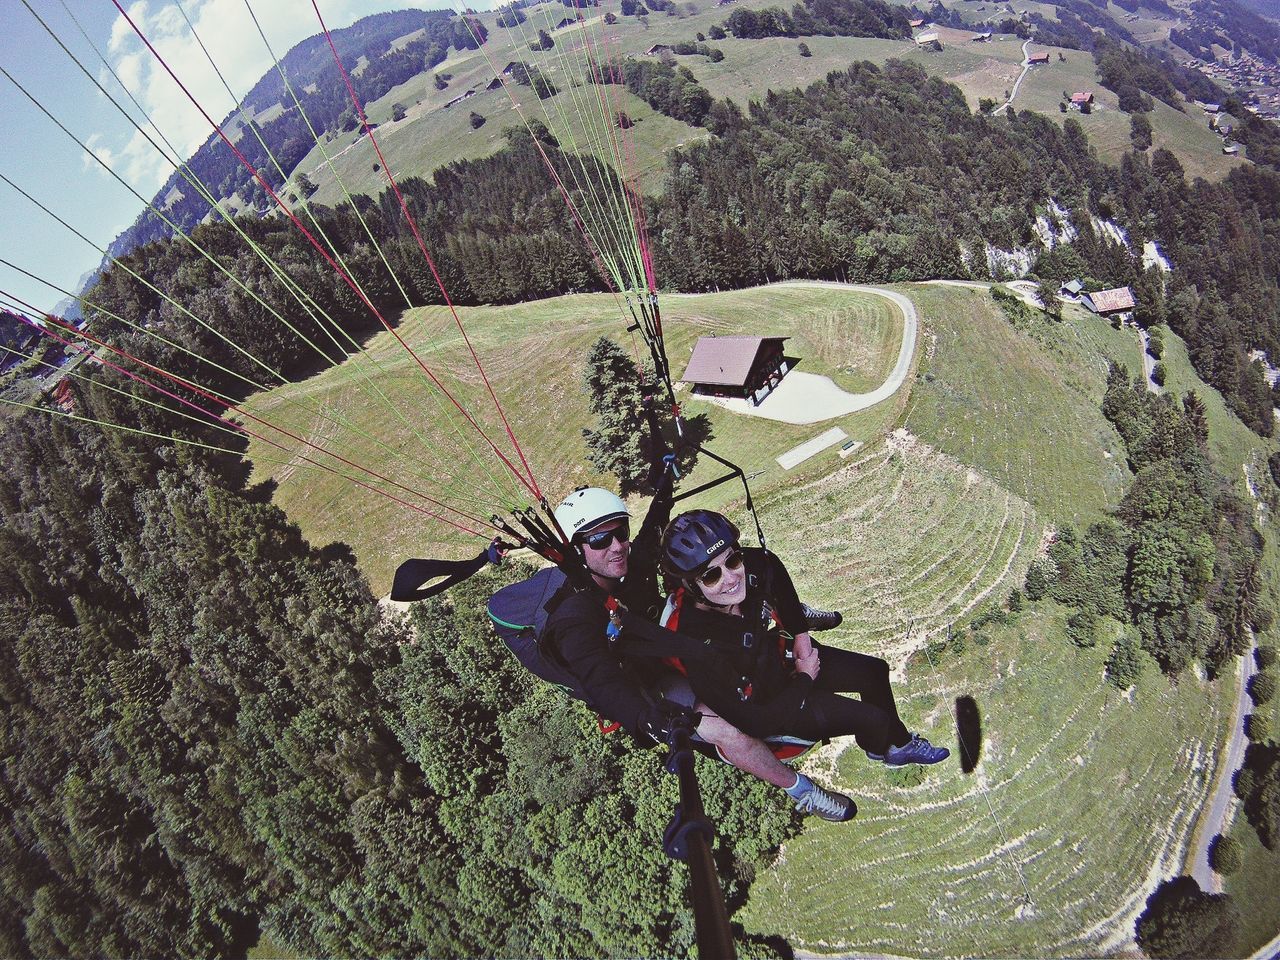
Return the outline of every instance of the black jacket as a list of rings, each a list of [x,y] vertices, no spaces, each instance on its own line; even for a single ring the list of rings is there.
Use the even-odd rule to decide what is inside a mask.
[[[697,608],[689,596],[684,598],[677,623],[679,633],[701,640],[710,640],[717,658],[683,663],[692,688],[702,703],[747,734],[759,737],[786,732],[786,718],[800,711],[812,688],[812,678],[796,671],[790,653],[793,636],[808,629],[800,600],[785,566],[775,555],[757,547],[742,550],[750,584],[741,616]]]
[[[649,740],[647,729],[657,698],[649,691],[663,669],[660,660],[651,657],[624,655],[624,648],[614,649],[606,635],[609,619],[605,604],[609,594],[595,585],[577,590],[567,583],[547,607],[551,610],[542,642],[578,680],[590,706],[603,716],[620,723],[629,732],[643,740]],[[656,621],[661,599],[657,581],[657,560],[662,532],[673,508],[670,477],[662,483],[638,534],[633,538],[627,576],[613,593],[629,609]]]

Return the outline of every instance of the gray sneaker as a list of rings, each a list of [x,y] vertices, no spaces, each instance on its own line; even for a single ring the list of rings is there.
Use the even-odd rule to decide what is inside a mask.
[[[826,790],[813,784],[797,801],[795,809],[805,815],[816,815],[825,820],[833,822],[844,822],[852,819],[856,816],[857,808],[853,799],[843,794]]]

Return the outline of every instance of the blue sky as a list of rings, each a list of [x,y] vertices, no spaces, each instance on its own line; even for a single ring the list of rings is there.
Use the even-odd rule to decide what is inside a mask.
[[[139,194],[150,199],[173,169],[120,114],[41,25],[37,14],[121,105],[143,121],[102,61],[105,57],[167,139],[188,157],[212,131],[109,0],[5,0],[0,5],[0,66]],[[103,248],[135,219],[143,205],[9,81],[0,74],[0,173]],[[212,117],[220,121],[234,106],[186,24],[189,19],[233,90],[242,97],[272,64],[242,0],[153,0],[121,1],[127,11]],[[49,310],[64,295],[18,272],[23,269],[68,290],[100,260],[100,254],[0,179],[0,258],[19,269],[0,263],[0,292]],[[278,55],[320,29],[310,0],[251,0],[253,10]],[[345,26],[372,12],[411,7],[448,8],[451,0],[320,0],[320,8],[330,29]]]

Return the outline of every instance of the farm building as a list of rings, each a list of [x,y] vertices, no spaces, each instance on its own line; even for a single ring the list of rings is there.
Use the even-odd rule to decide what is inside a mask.
[[[1107,315],[1133,310],[1136,302],[1129,287],[1124,287],[1086,293],[1082,297],[1082,304],[1092,312],[1102,315]]]
[[[566,17],[559,21],[553,29],[558,30],[577,24],[577,18]]]
[[[1238,146],[1233,143],[1224,143],[1222,150],[1223,155],[1238,155]]]
[[[913,19],[909,21],[909,27],[912,29],[916,29],[923,26],[925,23],[925,19]]]
[[[989,42],[992,38],[992,33],[988,31],[985,31],[974,34],[971,38],[971,42]]]
[[[1071,95],[1071,104],[1077,108],[1086,103],[1092,105],[1094,102],[1094,94],[1091,92],[1076,92]]]
[[[779,384],[789,368],[788,361],[783,352],[783,343],[788,337],[730,336],[703,336],[697,342],[680,382],[690,383],[696,394],[750,399],[757,406]]]
[[[469,89],[464,93],[450,100],[444,104],[444,108],[447,109],[475,95],[477,91],[474,89]]]
[[[672,49],[671,45],[659,43],[651,46],[645,51],[645,55],[650,56],[655,56],[664,52],[670,52]]]
[[[1045,51],[1043,52],[1028,52],[1027,59],[1027,64],[1048,64],[1050,59],[1050,53]]]
[[[1083,283],[1078,279],[1073,279],[1061,285],[1059,289],[1059,296],[1066,298],[1072,298],[1073,300],[1079,297],[1083,288]]]
[[[932,32],[922,33],[914,38],[916,43],[919,48],[926,49],[941,50],[942,48],[938,33]]]

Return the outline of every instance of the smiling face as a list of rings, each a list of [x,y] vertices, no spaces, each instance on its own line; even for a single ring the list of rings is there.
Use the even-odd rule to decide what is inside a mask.
[[[714,557],[707,569],[698,577],[698,585],[707,602],[718,607],[728,607],[740,603],[745,599],[747,591],[747,576],[743,563],[743,555],[736,545]]]
[[[615,536],[607,538],[608,542],[602,546],[594,547],[588,542],[582,541],[582,549],[585,565],[598,581],[602,578],[606,580],[620,580],[627,575],[630,546],[627,529],[628,523],[624,518],[607,522],[592,530],[590,535],[594,538],[599,534],[611,531],[615,532]],[[602,582],[601,586],[609,586]]]

